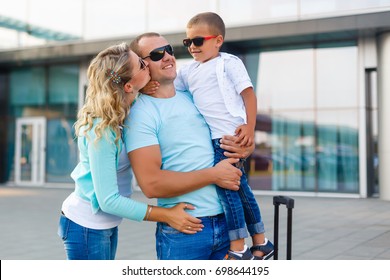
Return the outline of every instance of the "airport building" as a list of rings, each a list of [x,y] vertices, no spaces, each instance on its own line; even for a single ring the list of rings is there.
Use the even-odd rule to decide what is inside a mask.
[[[16,8],[2,9],[0,15],[0,182],[7,185],[60,187],[74,184],[69,175],[79,160],[73,127],[78,110],[82,104],[87,84],[86,70],[91,59],[100,51],[110,45],[124,41],[129,43],[136,35],[153,30],[165,36],[174,48],[178,67],[191,59],[182,43],[187,21],[198,12],[214,11],[224,19],[227,29],[222,51],[233,53],[242,59],[247,68],[257,94],[258,110],[255,139],[257,148],[247,162],[250,184],[255,193],[273,193],[315,196],[362,197],[377,196],[385,200],[390,200],[390,150],[390,35],[390,0],[223,0],[207,1],[157,0],[129,1],[71,0],[59,11],[61,1],[19,0],[19,7],[23,6],[22,13],[16,12]],[[47,4],[44,14],[39,7],[43,2]]]

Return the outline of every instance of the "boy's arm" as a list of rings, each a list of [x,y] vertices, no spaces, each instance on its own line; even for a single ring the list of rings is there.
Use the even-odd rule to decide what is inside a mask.
[[[257,108],[257,100],[256,95],[252,87],[248,87],[241,92],[241,95],[243,99],[246,110],[247,120],[247,124],[238,127],[235,132],[238,137],[238,141],[244,146],[252,146],[254,139],[254,133],[256,124]]]
[[[149,95],[154,95],[159,87],[160,85],[158,81],[150,80],[141,90],[140,88],[140,93],[146,94]]]

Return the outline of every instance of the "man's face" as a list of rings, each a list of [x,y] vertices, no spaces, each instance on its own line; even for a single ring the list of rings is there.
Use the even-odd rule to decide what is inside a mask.
[[[158,81],[161,85],[165,82],[171,82],[175,79],[177,74],[176,71],[176,61],[174,56],[165,51],[164,55],[161,59],[157,61],[153,61],[150,57],[144,59],[149,63],[149,68],[151,77],[151,81],[152,80]],[[146,57],[150,55],[150,52],[158,48],[165,46],[169,44],[165,38],[161,37],[144,37],[139,42],[139,47],[141,51],[141,57]]]

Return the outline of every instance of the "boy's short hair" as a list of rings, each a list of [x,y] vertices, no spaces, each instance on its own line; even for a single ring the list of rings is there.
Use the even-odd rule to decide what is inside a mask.
[[[225,26],[224,22],[221,17],[217,14],[212,12],[203,12],[205,13],[200,13],[191,18],[187,24],[187,28],[191,28],[192,26],[200,24],[204,24],[208,25],[212,35],[222,35],[224,39],[225,37]]]

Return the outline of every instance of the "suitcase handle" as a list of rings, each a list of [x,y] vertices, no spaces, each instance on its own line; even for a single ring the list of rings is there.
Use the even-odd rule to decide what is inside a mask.
[[[286,205],[287,211],[287,241],[286,256],[287,260],[291,260],[292,254],[291,255],[292,247],[292,210],[294,207],[294,199],[286,196],[273,196],[274,214],[274,260],[278,260],[279,240],[279,207],[281,204]]]
[[[291,198],[286,196],[274,196],[273,199],[273,205],[279,205],[281,204],[286,205],[287,208],[290,209],[294,208],[294,199]]]

